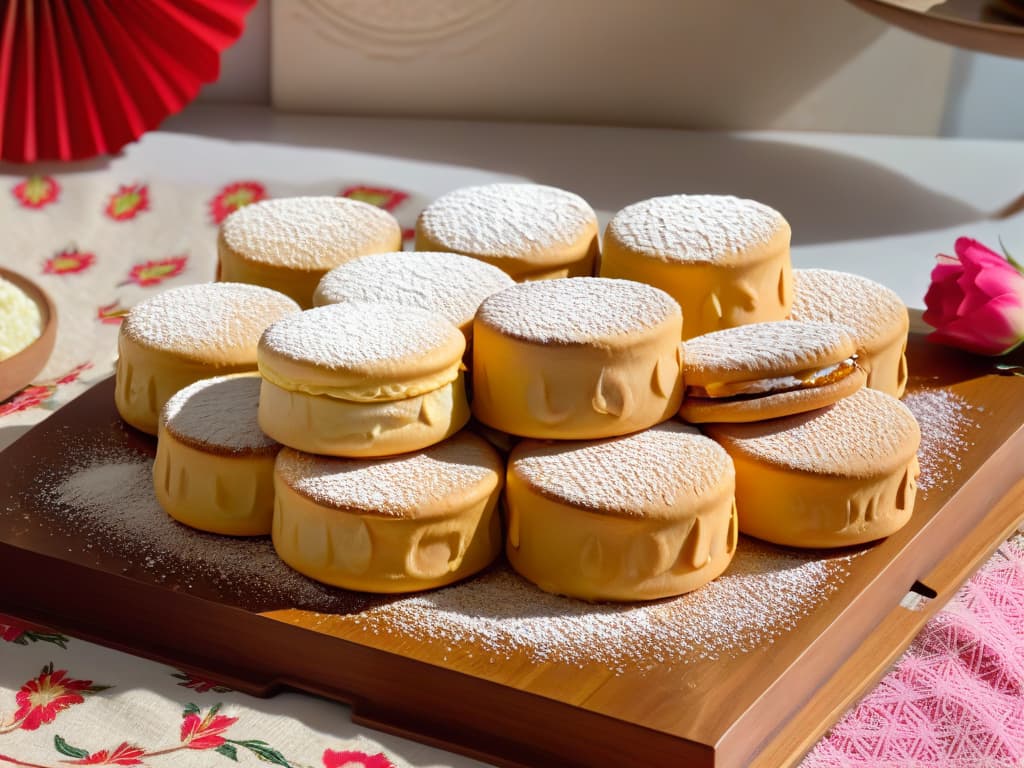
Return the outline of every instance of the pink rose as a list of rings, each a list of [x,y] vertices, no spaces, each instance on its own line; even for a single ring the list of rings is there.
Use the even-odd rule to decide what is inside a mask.
[[[926,310],[923,320],[936,329],[929,337],[932,341],[987,355],[1003,355],[1024,342],[1024,275],[1010,261],[973,239],[962,237],[955,242],[955,257],[940,254],[931,275],[931,284],[925,297]]]

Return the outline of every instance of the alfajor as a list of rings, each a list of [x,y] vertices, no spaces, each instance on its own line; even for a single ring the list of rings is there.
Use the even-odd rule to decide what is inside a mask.
[[[446,251],[464,254],[497,266],[517,281],[591,275],[599,249],[598,221],[594,210],[579,195],[553,187],[534,184],[496,183],[458,189],[439,198],[426,207],[417,219],[415,246],[417,251]]]
[[[563,439],[588,439],[620,435],[646,428],[675,415],[682,397],[679,334],[683,319],[677,304],[663,291],[632,281],[591,278],[570,278],[519,284],[491,296],[482,303],[474,321],[473,378],[473,412],[479,421],[497,430],[524,437]]]
[[[393,252],[359,257],[332,270],[321,280],[314,294],[313,303],[318,306],[344,302],[391,303],[418,307],[439,313],[460,329],[469,341],[474,316],[481,302],[488,296],[514,284],[513,280],[504,272],[488,263],[455,253],[435,252]]]
[[[684,420],[695,423],[756,421],[781,417],[824,407],[852,394],[863,386],[866,377],[859,365],[860,356],[852,338],[842,326],[830,323],[803,323],[791,321],[776,321],[746,325],[706,334],[684,343],[683,379],[686,387],[680,415]]]
[[[843,324],[866,354],[860,364],[867,373],[867,386],[900,398],[904,394],[908,378],[908,369],[905,355],[909,329],[909,314],[906,306],[894,291],[872,280],[853,274],[821,269],[794,270],[794,297],[791,314],[792,319],[802,321],[825,321]]]
[[[201,380],[179,391],[166,404],[161,415],[156,456],[153,469],[155,495],[165,511],[179,522],[198,529],[215,533],[242,536],[270,535],[274,500],[273,471],[276,456],[281,446],[262,432],[257,423],[257,408],[260,386],[260,377],[253,372]]]
[[[459,330],[440,315],[418,307],[348,302],[307,310],[269,326],[259,341],[258,362],[263,381],[258,410],[259,425],[266,433],[283,444],[299,450],[335,456],[370,457],[410,452],[437,443],[462,428],[469,418],[461,361],[466,342]]]
[[[296,303],[282,294],[264,287],[231,283],[209,283],[174,288],[139,302],[128,313],[119,329],[115,393],[115,404],[122,418],[131,425],[150,434],[157,434],[160,412],[169,398],[177,391],[200,379],[231,373],[256,370],[256,346],[263,330],[274,321],[301,310]]]
[[[628,278],[653,285],[669,293],[681,306],[685,320],[683,339],[743,324],[787,318],[792,300],[789,224],[778,211],[756,201],[717,195],[677,195],[653,198],[630,205],[615,214],[605,230],[599,275],[606,277]]]
[[[521,442],[511,454],[507,475],[506,501],[508,520],[506,554],[516,570],[543,590],[589,600],[642,600],[666,597],[694,590],[721,574],[732,559],[737,542],[734,466],[723,449],[694,428],[672,421],[625,437],[587,442]]]
[[[320,582],[348,589],[388,593],[421,590],[448,584],[483,569],[500,553],[502,540],[498,507],[504,468],[500,457],[484,440],[468,432],[463,432],[425,450],[391,458],[369,461],[314,456],[285,448],[279,455],[274,475],[276,497],[272,537],[277,554],[291,567]]]
[[[400,250],[402,240],[400,226],[391,214],[370,204],[342,197],[326,197],[274,198],[245,206],[232,213],[221,223],[217,242],[219,279],[267,286],[285,293],[305,308],[311,307],[313,293],[322,277],[331,269],[353,258],[366,254]]]
[[[899,400],[876,390],[865,388],[827,408],[775,420],[743,424],[711,424],[704,430],[724,447],[736,465],[736,493],[740,531],[774,543],[799,547],[838,547],[864,543],[890,535],[906,524],[913,510],[919,466],[916,454],[920,443],[920,429],[912,414]]]

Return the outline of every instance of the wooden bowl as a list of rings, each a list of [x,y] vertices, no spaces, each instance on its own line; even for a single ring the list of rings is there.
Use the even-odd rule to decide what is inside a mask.
[[[50,297],[36,284],[20,274],[0,267],[0,276],[12,283],[20,289],[40,307],[42,328],[40,336],[22,350],[10,357],[0,361],[0,401],[5,400],[29,384],[45,365],[53,350],[56,338],[57,326],[57,314],[56,307]]]

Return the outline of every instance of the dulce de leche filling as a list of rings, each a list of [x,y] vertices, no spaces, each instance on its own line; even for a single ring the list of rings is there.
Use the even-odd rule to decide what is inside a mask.
[[[732,397],[774,394],[829,385],[845,378],[858,369],[858,355],[855,354],[838,363],[785,376],[741,381],[712,383],[702,386],[687,386],[686,397],[719,399]]]

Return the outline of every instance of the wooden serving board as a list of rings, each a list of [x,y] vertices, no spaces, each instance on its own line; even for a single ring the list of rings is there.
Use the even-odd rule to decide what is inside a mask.
[[[965,399],[973,425],[936,469],[942,480],[919,498],[910,524],[888,540],[844,553],[844,568],[823,587],[822,597],[768,641],[688,658],[652,654],[647,663],[618,665],[584,659],[537,658],[518,650],[498,654],[473,639],[435,641],[400,630],[369,633],[360,621],[393,600],[324,588],[313,605],[240,575],[171,569],[164,573],[114,541],[84,543],[76,518],[63,518],[47,488],[95,457],[129,455],[145,461],[154,452],[153,440],[122,425],[114,410],[112,380],[99,385],[39,425],[0,455],[0,609],[107,645],[197,671],[251,693],[268,696],[284,685],[350,703],[354,720],[503,765],[770,766],[796,760],[859,694],[872,684],[966,576],[1008,536],[1024,515],[1024,378],[998,371],[992,361],[928,345],[916,331],[910,342],[911,391],[940,388]],[[911,589],[935,597],[913,610],[900,606]],[[207,547],[241,547],[232,539],[197,534]],[[832,559],[835,552],[801,556]],[[741,549],[760,545],[741,539]]]

